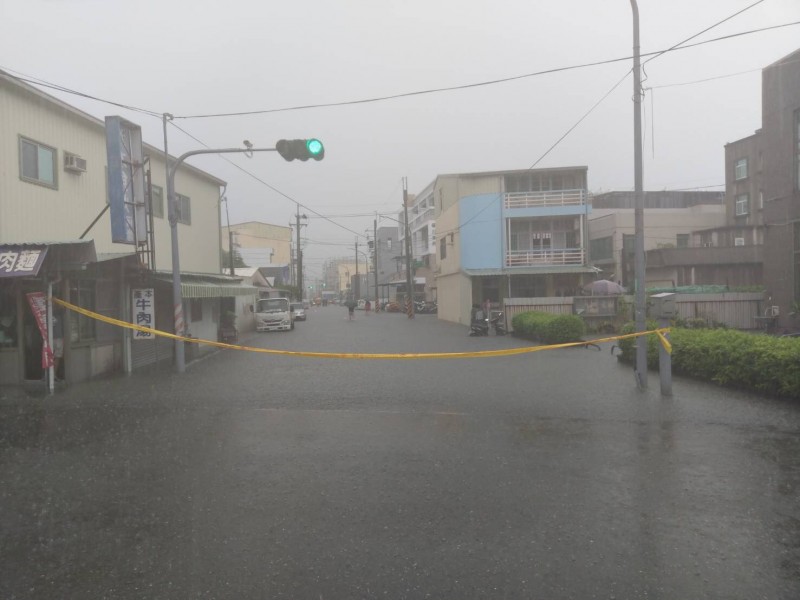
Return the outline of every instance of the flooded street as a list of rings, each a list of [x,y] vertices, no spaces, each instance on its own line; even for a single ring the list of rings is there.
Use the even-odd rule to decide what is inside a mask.
[[[660,398],[657,375],[651,373],[649,391],[638,393],[629,367],[619,365],[606,344],[601,350],[571,349],[492,359],[395,361],[303,359],[227,351],[193,364],[179,377],[168,369],[77,385],[51,397],[29,397],[2,391],[0,454],[0,560],[4,566],[0,594],[4,598],[374,598],[800,598],[800,404],[756,397],[676,377],[673,398]],[[264,347],[341,352],[437,352],[504,348],[527,343],[510,337],[468,338],[466,328],[421,315],[411,323],[403,315],[383,314],[347,321],[344,308],[317,308],[292,332],[253,335],[247,343]]]

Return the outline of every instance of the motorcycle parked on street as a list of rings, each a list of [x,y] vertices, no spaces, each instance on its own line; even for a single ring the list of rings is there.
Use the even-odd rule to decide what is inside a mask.
[[[494,331],[496,336],[502,336],[507,334],[507,330],[505,324],[505,320],[503,311],[493,311],[493,315],[490,322]]]
[[[489,334],[489,329],[490,325],[489,318],[485,316],[484,311],[479,310],[473,315],[470,327],[469,336],[473,337],[488,336]]]

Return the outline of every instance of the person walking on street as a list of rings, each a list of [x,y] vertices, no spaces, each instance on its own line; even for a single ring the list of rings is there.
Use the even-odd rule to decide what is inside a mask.
[[[346,305],[348,309],[348,319],[350,320],[354,320],[354,312],[356,304],[354,300],[350,299],[346,302]]]
[[[367,299],[365,302],[364,308],[365,312],[365,315],[368,316],[370,315],[371,308],[371,304],[370,300]]]

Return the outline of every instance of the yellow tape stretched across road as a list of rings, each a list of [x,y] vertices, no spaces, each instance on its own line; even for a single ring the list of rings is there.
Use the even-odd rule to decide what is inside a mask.
[[[113,325],[190,343],[203,344],[226,349],[247,351],[259,353],[302,357],[358,359],[431,359],[474,358],[521,355],[546,350],[581,346],[638,337],[644,335],[657,334],[669,353],[672,349],[664,334],[669,332],[669,327],[648,331],[596,339],[590,341],[494,350],[469,352],[427,353],[337,353],[294,351],[260,348],[180,336],[159,330],[140,326],[96,313],[54,297],[52,301],[63,307],[90,318]]]

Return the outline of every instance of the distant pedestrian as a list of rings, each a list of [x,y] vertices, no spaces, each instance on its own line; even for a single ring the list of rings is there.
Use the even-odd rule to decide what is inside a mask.
[[[367,316],[369,316],[371,309],[371,303],[368,299],[367,301],[366,299],[364,307],[366,317]]]
[[[354,320],[354,312],[356,304],[354,300],[351,299],[346,302],[346,305],[348,309],[348,319],[350,320]]]

